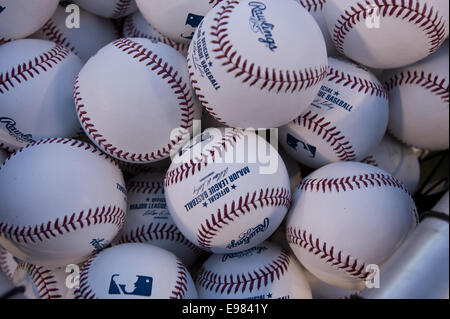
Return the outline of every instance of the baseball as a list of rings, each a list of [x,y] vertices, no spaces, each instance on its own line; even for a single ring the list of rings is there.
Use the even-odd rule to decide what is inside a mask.
[[[383,1],[373,0],[327,0],[323,12],[330,33],[337,49],[340,53],[366,66],[381,69],[399,68],[416,62],[435,52],[442,44],[448,35],[449,31],[449,2],[440,0],[410,0],[406,1],[388,0]]]
[[[12,281],[13,281],[13,277],[16,269],[20,261],[15,257],[7,250],[4,247],[0,246],[0,270]]]
[[[308,271],[302,268],[304,274],[311,288],[312,296],[313,299],[342,299],[349,298],[353,295],[359,295],[361,291],[341,288],[339,287],[330,285],[322,281]]]
[[[389,117],[389,105],[386,91],[378,79],[367,70],[346,60],[330,57],[328,61],[329,65],[328,74],[314,100],[305,112],[290,123],[280,128],[279,140],[285,151],[301,163],[310,167],[317,168],[332,162],[343,161],[359,161],[368,155],[370,151],[378,145],[385,134]]]
[[[178,52],[165,44],[141,38],[121,38],[104,47],[84,65],[75,83],[75,101],[79,120],[86,134],[101,150],[115,158],[126,162],[146,164],[168,158],[171,152],[189,138],[194,118],[199,118],[201,110],[195,99],[187,74],[186,59]]]
[[[181,43],[189,44],[197,27],[209,10],[221,4],[224,0],[197,0],[193,1],[189,0],[154,0],[150,1],[144,0],[135,0],[140,11],[146,20],[160,32],[172,40]]]
[[[325,19],[323,15],[323,10],[327,0],[296,0],[310,13],[317,23],[321,31],[325,41],[328,56],[333,56],[338,55],[338,51],[337,51],[327,26]]]
[[[197,299],[197,292],[193,281],[185,266],[171,253],[159,247],[138,243],[128,243],[109,248],[93,256],[84,264],[80,274],[80,286],[75,291],[75,298],[80,299]]]
[[[252,248],[239,252],[224,254],[214,254],[205,261],[197,277],[196,284],[200,299],[311,299],[311,290],[298,262],[284,250],[271,242],[264,242]]]
[[[69,282],[70,285],[67,285],[67,278],[70,278],[70,273],[66,271],[66,267],[53,268],[49,268],[41,266],[37,266],[26,262],[20,262],[14,274],[13,281],[17,286],[23,286],[25,289],[24,294],[27,299],[74,299],[75,284],[73,285]]]
[[[408,191],[399,181],[383,170],[367,164],[352,162],[340,162],[324,166],[307,176],[301,183],[294,197],[293,206],[287,217],[287,239],[296,256],[305,268],[321,280],[329,284],[348,289],[363,290],[366,279],[369,279],[371,264],[380,267],[402,243],[406,237],[419,221],[415,204]]]
[[[432,151],[449,149],[449,87],[450,83],[449,76],[449,43],[448,41],[435,53],[424,60],[404,68],[385,73],[385,85],[388,91],[390,103],[390,115],[388,129],[392,135],[406,144]]]
[[[15,39],[24,38],[30,35],[40,29],[54,13],[58,5],[59,0],[41,0],[37,1],[21,0],[2,0],[0,3],[0,43]]]
[[[80,130],[75,111],[73,97],[73,84],[78,73],[82,67],[82,62],[76,55],[64,47],[49,41],[30,39],[23,39],[7,43],[0,46],[0,100],[1,107],[0,116],[0,141],[6,149],[14,150],[41,139],[53,137],[72,137]]]
[[[277,151],[263,138],[253,132],[237,129],[211,128],[198,135],[175,156],[165,178],[165,194],[168,208],[175,223],[186,238],[203,249],[215,253],[226,253],[240,251],[256,246],[265,240],[277,229],[284,217],[290,204],[291,196],[289,178],[284,164]]]
[[[265,128],[278,127],[286,124],[304,111],[313,100],[327,72],[327,55],[325,43],[320,29],[312,16],[298,3],[291,0],[270,1],[226,0],[209,12],[196,30],[188,51],[188,65],[192,84],[204,108],[220,122],[229,126],[244,128]]]
[[[148,23],[139,11],[125,18],[123,29],[123,36],[130,38],[134,37],[145,38],[156,41],[164,43],[172,47],[181,53],[186,57],[188,49],[188,44],[176,42],[163,35]]]
[[[106,247],[117,234],[123,223],[126,209],[126,192],[122,175],[119,169],[110,158],[93,147],[86,143],[71,139],[59,138],[51,138],[32,143],[13,154],[0,169],[0,244],[21,260],[40,266],[57,267],[82,261],[88,258],[91,253]]]
[[[402,182],[411,194],[414,194],[417,189],[420,179],[421,173],[419,159],[412,149],[395,140],[389,136],[385,136],[381,142],[362,162],[376,166],[389,173]]]
[[[106,18],[111,18],[116,19],[124,17],[135,12],[137,8],[135,0],[94,0],[96,1],[88,0],[73,0],[74,3],[78,5],[85,10],[90,12],[96,15]]]
[[[119,37],[112,22],[106,19],[94,15],[84,10],[80,9],[80,23],[79,28],[75,27],[68,28],[67,23],[68,13],[65,12],[68,3],[62,2],[58,7],[55,13],[38,32],[33,35],[33,37],[55,42],[68,48],[77,55],[85,62],[101,48]]]
[[[167,208],[164,190],[164,173],[151,172],[138,175],[127,182],[128,202],[127,216],[123,227],[120,233],[119,243],[129,243],[138,242],[151,244],[167,250],[174,254],[188,267],[192,265],[202,255],[203,251],[186,239],[176,226]]]

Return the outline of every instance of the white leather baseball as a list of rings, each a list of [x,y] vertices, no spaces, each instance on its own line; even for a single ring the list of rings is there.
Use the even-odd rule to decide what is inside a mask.
[[[12,282],[14,274],[14,273],[20,261],[15,257],[6,249],[4,247],[0,246],[0,269]]]
[[[288,175],[284,164],[276,150],[261,137],[252,132],[235,129],[223,129],[211,128],[198,135],[175,156],[165,178],[165,191],[167,203],[171,215],[179,229],[187,239],[203,249],[215,253],[224,253],[240,251],[256,246],[267,238],[277,229],[284,217],[290,204],[291,194]],[[267,158],[262,158],[260,154],[265,154]]]
[[[0,143],[10,150],[14,150],[40,139],[54,137],[72,137],[80,130],[75,111],[73,99],[73,84],[78,73],[82,67],[82,62],[77,56],[66,48],[49,41],[30,39],[21,39],[0,46],[0,100],[1,107],[0,114]]]
[[[74,299],[74,294],[75,288],[66,284],[66,280],[71,273],[66,272],[66,267],[50,268],[41,266],[37,266],[26,262],[22,262],[18,265],[14,274],[13,281],[17,286],[22,286],[25,288],[24,295],[29,299]]]
[[[80,299],[197,299],[197,292],[193,281],[186,268],[175,255],[159,247],[140,243],[128,243],[111,247],[93,256],[84,264],[80,274],[80,287],[75,292],[75,298]]]
[[[388,90],[390,105],[390,116],[388,130],[398,139],[409,145],[412,145],[425,150],[444,150],[449,148],[449,87],[450,83],[449,74],[449,43],[447,40],[438,51],[424,60],[404,68],[384,73],[385,85]]]
[[[32,143],[13,154],[0,169],[0,244],[21,260],[37,265],[52,267],[57,267],[86,260],[92,252],[104,248],[117,234],[123,223],[126,209],[126,193],[122,173],[112,160],[95,148],[86,143],[71,139],[53,138]]]
[[[94,0],[96,1],[88,0],[73,0],[74,4],[75,3],[87,11],[100,16],[107,18],[111,18],[116,19],[124,17],[135,12],[137,8],[135,0]]]
[[[338,51],[337,51],[327,26],[325,19],[323,15],[323,10],[327,0],[296,0],[311,14],[319,26],[325,41],[328,56],[333,56],[338,55]]]
[[[297,2],[290,0],[270,1],[226,0],[209,12],[196,30],[188,51],[188,63],[192,85],[205,109],[219,121],[229,126],[244,128],[271,128],[286,124],[304,111],[313,100],[327,71],[327,59],[325,42],[318,26],[313,17]]]
[[[419,221],[414,202],[406,188],[399,181],[383,170],[367,164],[355,162],[340,162],[327,165],[313,172],[302,181],[294,197],[294,204],[287,217],[287,238],[293,251],[303,266],[320,279],[329,284],[343,288],[361,290],[370,273],[367,266],[373,264],[380,267],[402,243],[406,237]]]
[[[381,142],[362,162],[373,165],[382,169],[389,173],[402,182],[411,194],[414,194],[417,189],[420,179],[420,173],[421,173],[419,160],[417,156],[411,148],[404,145],[389,136],[385,136]]]
[[[327,0],[323,12],[331,35],[338,51],[350,58],[369,67],[384,69],[398,68],[419,61],[437,50],[446,38],[449,32],[449,2],[440,0],[410,0],[406,1],[390,0]]]
[[[15,39],[24,38],[40,29],[54,13],[58,5],[59,0],[41,0],[37,1],[21,0],[2,0],[0,3],[0,43]]]
[[[131,243],[135,242],[146,243],[160,247],[169,251],[176,255],[187,267],[191,266],[202,255],[203,251],[186,239],[176,226],[167,208],[164,192],[164,173],[152,172],[138,175],[127,182],[127,186],[128,198],[127,202],[128,208],[125,223],[120,233],[119,243]]]
[[[139,11],[125,18],[123,28],[123,36],[129,38],[134,37],[145,38],[164,43],[174,48],[185,56],[187,55],[188,48],[188,44],[184,43],[180,43],[170,39],[162,34],[148,23]]]
[[[197,0],[193,1],[189,0],[154,0],[150,1],[144,0],[135,0],[140,11],[146,20],[160,32],[172,40],[181,43],[189,44],[196,28],[208,11],[220,4],[224,0]]]
[[[104,47],[83,66],[75,85],[75,99],[79,120],[85,132],[96,145],[106,153],[119,160],[143,164],[157,161],[169,157],[171,151],[182,143],[184,139],[188,139],[192,128],[194,117],[200,116],[200,107],[196,101],[187,75],[186,59],[178,52],[165,44],[141,38],[121,38]]]
[[[65,10],[67,3],[60,3],[55,13],[38,32],[33,35],[34,38],[38,38],[55,42],[68,48],[77,55],[85,62],[101,48],[119,37],[114,24],[110,21],[95,15],[87,11],[80,9],[80,27],[68,28],[66,21],[68,14]]]
[[[303,177],[302,178],[302,173],[300,164],[296,161],[281,148],[279,148],[278,151],[286,166],[290,181],[291,189],[291,193],[295,193],[295,192]]]
[[[329,65],[328,74],[314,100],[305,112],[290,123],[280,128],[279,138],[281,144],[288,154],[301,163],[310,167],[317,168],[329,163],[339,161],[361,161],[372,149],[378,145],[385,134],[389,116],[389,105],[386,92],[379,80],[367,70],[344,59],[330,57],[328,61]]]
[[[311,299],[311,290],[300,266],[294,257],[277,245],[269,242],[264,242],[252,248],[239,252],[224,254],[214,254],[207,259],[202,266],[196,280],[197,291],[201,299]]]

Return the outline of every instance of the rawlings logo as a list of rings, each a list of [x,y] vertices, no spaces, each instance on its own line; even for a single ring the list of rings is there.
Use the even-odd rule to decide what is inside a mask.
[[[250,26],[253,32],[261,34],[265,38],[259,38],[258,40],[266,45],[270,50],[274,52],[277,48],[272,32],[275,26],[272,24],[268,23],[264,15],[264,11],[266,10],[266,5],[263,3],[257,1],[253,1],[248,4],[252,9],[252,15],[249,20]]]
[[[5,125],[5,127],[8,131],[10,135],[20,142],[30,143],[34,143],[35,142],[33,139],[31,134],[25,134],[20,131],[16,126],[16,122],[12,119],[7,117],[0,117],[0,123]]]
[[[263,251],[267,250],[268,248],[264,246],[257,246],[259,247],[254,247],[244,251],[233,253],[228,254],[224,254],[222,258],[222,262],[224,262],[228,259],[236,258],[240,258],[248,256],[252,256],[254,253],[259,254]]]
[[[262,224],[260,224],[253,228],[248,229],[247,231],[242,233],[239,235],[239,239],[237,241],[233,240],[231,242],[227,247],[228,249],[232,249],[242,245],[244,244],[248,244],[253,237],[262,232],[263,232],[268,229],[270,220],[268,219],[270,218],[265,218]]]

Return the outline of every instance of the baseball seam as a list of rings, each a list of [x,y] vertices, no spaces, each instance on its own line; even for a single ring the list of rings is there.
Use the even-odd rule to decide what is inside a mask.
[[[219,209],[215,214],[211,214],[209,218],[202,223],[197,231],[197,239],[199,247],[207,251],[211,251],[211,246],[214,239],[221,230],[227,225],[236,219],[245,215],[253,210],[266,207],[285,206],[288,210],[291,200],[291,195],[289,190],[284,188],[267,188],[255,191],[251,194],[247,193],[245,197],[241,196],[237,199],[232,201],[231,204],[225,203],[223,209]]]
[[[212,5],[213,8],[217,6],[217,5],[223,1],[224,0],[209,0],[209,4]]]
[[[164,158],[168,156],[173,148],[177,146],[183,139],[187,132],[181,129],[187,130],[192,126],[194,111],[193,99],[188,86],[178,74],[172,67],[154,52],[145,48],[141,45],[129,39],[123,38],[111,42],[113,45],[128,55],[144,64],[169,84],[177,97],[181,112],[181,122],[179,133],[180,135],[170,141],[168,145],[150,153],[143,154],[132,153],[119,149],[108,142],[107,138],[97,130],[95,126],[91,121],[86,107],[81,96],[79,81],[77,77],[74,88],[74,95],[76,107],[80,122],[86,132],[96,143],[100,147],[113,156],[122,160],[128,160],[134,162],[143,162],[156,161]]]
[[[396,0],[390,1],[393,3],[388,3],[388,0],[376,0],[370,1],[367,0],[363,3],[359,2],[345,10],[345,13],[340,16],[334,27],[333,38],[337,50],[344,55],[344,43],[347,35],[356,23],[361,22],[362,18],[366,19],[368,15],[374,10],[371,6],[375,5],[378,9],[382,17],[394,17],[419,26],[425,33],[429,39],[429,52],[430,54],[436,51],[445,39],[446,35],[445,19],[439,16],[439,12],[431,6],[426,3],[420,9],[420,2],[411,0],[407,1],[402,0],[399,4]]]
[[[94,253],[90,258],[89,260],[85,262],[80,271],[79,283],[79,287],[75,289],[75,299],[96,299],[96,296],[89,285],[88,280],[88,272],[91,266],[93,261],[98,255],[98,253]]]
[[[188,277],[188,272],[185,266],[177,259],[176,263],[177,265],[177,274],[175,286],[169,298],[170,299],[182,299],[184,298],[187,291]]]
[[[127,10],[128,10],[132,1],[133,0],[118,0],[116,3],[113,13],[112,18],[114,19],[119,18],[125,15]]]
[[[427,73],[424,71],[419,71],[417,70],[413,71],[409,70],[407,71],[401,72],[394,75],[388,80],[385,83],[386,90],[390,91],[397,87],[408,84],[416,85],[424,88],[442,99],[445,103],[449,103],[450,86],[446,78],[440,78],[439,75],[435,75],[432,73]]]
[[[213,291],[216,293],[225,294],[229,295],[231,293],[243,293],[247,291],[251,293],[254,289],[258,290],[262,287],[265,287],[276,280],[274,279],[281,280],[280,279],[288,269],[290,264],[290,256],[283,250],[279,256],[268,264],[260,267],[256,270],[245,272],[247,273],[227,274],[218,274],[212,271],[201,268],[197,281],[198,285],[206,290]]]
[[[164,194],[164,186],[162,182],[154,182],[156,181],[149,182],[141,181],[143,182],[136,181],[132,181],[128,183],[127,188],[128,193],[134,192],[135,193],[149,194],[153,193],[155,194],[159,193]]]
[[[14,274],[14,270],[10,268],[8,260],[8,254],[10,254],[5,248],[1,247],[0,248],[0,270],[3,271],[8,278],[8,279],[12,281],[13,279]]]
[[[321,11],[323,8],[326,2],[326,0],[299,0],[300,4],[309,12],[314,12]]]
[[[148,225],[143,225],[139,227],[129,230],[125,233],[122,234],[119,240],[119,244],[126,243],[146,243],[157,240],[165,240],[181,244],[186,248],[191,250],[197,255],[203,254],[199,248],[189,241],[183,235],[174,224],[160,223],[151,223]]]
[[[51,19],[43,26],[42,31],[43,35],[45,36],[47,40],[54,42],[63,46],[67,48],[76,54],[79,55],[79,54],[76,50],[75,46],[71,44],[67,37],[63,33],[56,25],[54,21]]]
[[[376,160],[372,155],[369,155],[360,162],[364,163],[374,166],[378,167],[379,165]]]
[[[40,266],[36,266],[28,263],[21,263],[18,265],[18,269],[22,269],[28,274],[35,285],[38,291],[39,295],[39,299],[58,299],[62,298],[61,292],[56,286],[57,282],[51,270],[45,268]]]
[[[100,224],[111,224],[120,228],[124,221],[125,214],[123,210],[115,206],[105,206],[94,209],[90,208],[70,215],[66,215],[62,218],[57,218],[53,221],[42,222],[41,224],[32,226],[22,226],[0,222],[0,232],[4,236],[18,243],[34,243],[38,241],[42,241],[57,237],[85,227],[88,226]]]
[[[232,129],[232,131],[226,133],[224,137],[218,142],[212,146],[212,149],[206,151],[200,154],[200,156],[186,163],[184,163],[175,168],[170,170],[166,173],[165,182],[164,182],[166,187],[180,182],[189,177],[189,176],[193,176],[196,172],[200,171],[202,167],[206,167],[209,161],[213,162],[216,156],[222,156],[222,152],[226,151],[228,147],[233,147],[237,140],[243,138],[244,134],[242,130],[236,129]]]
[[[353,277],[365,280],[370,273],[365,271],[366,264],[349,255],[345,255],[341,250],[337,251],[334,246],[326,245],[328,244],[322,240],[322,244],[319,238],[315,238],[310,234],[303,230],[292,227],[287,227],[287,239],[288,243],[297,245],[307,250],[317,256],[328,264],[342,271]]]
[[[52,68],[68,56],[69,52],[68,49],[56,43],[55,47],[28,61],[20,64],[14,67],[9,71],[0,73],[0,94],[4,94],[17,85],[36,77],[42,73],[39,72],[45,72]]]
[[[134,16],[130,16],[125,19],[124,24],[124,28],[125,32],[124,33],[126,37],[134,37],[145,38],[163,43],[181,52],[187,52],[188,45],[182,43],[178,43],[160,34],[157,37],[151,34],[145,33],[138,29],[134,21]]]
[[[345,87],[350,86],[351,90],[356,89],[360,93],[362,92],[369,95],[374,96],[381,97],[388,100],[387,92],[381,83],[378,83],[346,73],[342,71],[329,67],[327,76],[326,80],[341,85]]]
[[[311,131],[315,133],[320,137],[327,143],[329,144],[339,160],[344,161],[352,161],[356,159],[356,154],[351,143],[347,139],[347,138],[342,132],[338,130],[336,126],[332,126],[331,121],[329,121],[324,117],[319,117],[319,114],[309,111],[291,122],[299,126],[302,126]]]

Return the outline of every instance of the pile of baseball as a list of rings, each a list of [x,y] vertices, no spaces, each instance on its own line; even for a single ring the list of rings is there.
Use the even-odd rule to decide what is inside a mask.
[[[0,266],[3,273],[30,298],[249,298],[253,299],[338,298],[362,291],[372,279],[372,268],[381,268],[420,222],[413,198],[420,179],[418,152],[449,149],[449,1],[439,0],[92,0],[2,0],[0,6]]]

